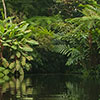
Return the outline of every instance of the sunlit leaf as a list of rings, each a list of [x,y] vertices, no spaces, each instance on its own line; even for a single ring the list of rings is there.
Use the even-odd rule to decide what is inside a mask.
[[[39,45],[39,43],[37,41],[33,40],[26,40],[27,43],[34,45]]]
[[[6,47],[10,47],[10,45],[6,43],[4,43],[3,46]]]
[[[5,80],[4,79],[0,79],[0,84],[5,83]]]
[[[17,71],[21,68],[20,61],[16,60],[16,69]]]
[[[17,47],[14,45],[12,45],[11,48],[15,50],[17,50]]]
[[[23,67],[26,63],[26,58],[22,56],[21,59],[21,63]]]
[[[20,30],[25,31],[27,28],[29,24],[28,23],[24,25]]]
[[[30,61],[34,59],[32,58],[34,57],[30,56],[25,57]]]
[[[0,73],[0,78],[4,76],[4,74],[2,73]]]
[[[17,52],[16,55],[19,59],[21,55],[21,53],[19,52]]]
[[[6,69],[4,67],[0,67],[0,72],[2,72]]]
[[[6,82],[7,81],[10,79],[8,76],[4,76],[3,78]]]
[[[20,50],[21,49],[24,51],[28,52],[32,52],[34,50],[29,46],[27,45],[23,47],[20,46]]]
[[[30,64],[26,63],[25,67],[27,70],[28,72],[30,69]]]
[[[8,67],[9,65],[8,61],[4,58],[2,58],[2,64],[4,67]]]
[[[15,66],[15,62],[12,62],[9,66],[10,69],[13,69]]]
[[[7,69],[2,72],[6,75],[9,74],[10,71]]]
[[[15,55],[11,55],[10,59],[15,59]]]

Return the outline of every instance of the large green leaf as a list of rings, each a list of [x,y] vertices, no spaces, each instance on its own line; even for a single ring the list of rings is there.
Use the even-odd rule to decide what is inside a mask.
[[[26,58],[22,56],[21,59],[21,63],[23,67],[26,63]]]
[[[3,34],[5,30],[3,26],[1,24],[0,26],[0,30]]]
[[[4,79],[0,79],[0,84],[6,83],[5,82],[5,80]]]
[[[15,67],[15,62],[11,62],[13,63],[10,63],[9,68],[12,69]]]
[[[3,46],[5,47],[9,47],[11,46],[7,43],[4,43]]]
[[[17,37],[25,36],[24,35],[23,33],[22,33],[18,34],[14,35]]]
[[[12,42],[12,40],[8,40],[8,38],[6,41],[7,43]]]
[[[39,45],[39,43],[37,41],[33,40],[26,40],[27,43],[34,45]]]
[[[15,55],[11,55],[10,59],[15,59]]]
[[[17,50],[17,46],[13,45],[10,47],[15,50]]]
[[[17,52],[16,55],[19,59],[21,57],[21,53],[19,52]]]
[[[22,47],[20,45],[20,49],[22,49],[24,51],[28,52],[32,52],[33,50],[30,46],[26,45]]]
[[[26,63],[25,67],[28,72],[30,69],[30,64]]]
[[[2,58],[2,64],[4,67],[8,67],[9,65],[8,61],[4,58]]]
[[[33,61],[33,57],[31,56],[27,56],[27,58],[26,56],[27,60],[31,61],[32,59]]]
[[[27,28],[29,24],[28,23],[26,24],[21,28],[20,29],[20,30],[25,31]]]
[[[6,75],[9,74],[10,70],[7,69],[2,72]]]
[[[2,73],[0,73],[0,78],[4,76],[4,74]]]
[[[4,76],[3,78],[6,82],[7,81],[10,79],[8,76]]]
[[[16,60],[16,69],[17,71],[21,68],[20,61]]]
[[[20,68],[19,73],[20,71],[20,75],[24,75],[24,71],[23,68]]]
[[[4,67],[0,67],[0,72],[2,72],[6,69]]]

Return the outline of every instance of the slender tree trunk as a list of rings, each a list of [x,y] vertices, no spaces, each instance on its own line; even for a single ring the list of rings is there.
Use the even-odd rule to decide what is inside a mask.
[[[89,48],[92,49],[92,34],[90,32],[89,37],[89,41],[88,39],[89,44]]]
[[[90,55],[89,67],[92,67],[93,63],[93,59],[92,52],[93,54],[92,49],[92,34],[90,30],[89,39],[88,41],[89,43]]]
[[[7,16],[6,7],[5,2],[6,1],[2,0],[4,12],[5,18],[6,20]]]

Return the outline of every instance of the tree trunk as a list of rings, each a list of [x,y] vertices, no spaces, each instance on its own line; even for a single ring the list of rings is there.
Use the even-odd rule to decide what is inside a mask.
[[[89,41],[88,39],[89,45],[90,53],[89,54],[90,58],[88,59],[90,60],[89,63],[89,67],[92,67],[93,62],[92,49],[92,34],[90,30],[89,39],[88,37]]]
[[[5,18],[6,20],[7,16],[6,7],[5,2],[6,1],[2,0],[4,12]]]

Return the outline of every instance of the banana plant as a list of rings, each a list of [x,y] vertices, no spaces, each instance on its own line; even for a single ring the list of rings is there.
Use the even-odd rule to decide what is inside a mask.
[[[32,34],[31,30],[28,29],[29,24],[24,21],[20,23],[16,24],[18,23],[13,23],[13,17],[8,17],[8,18],[4,20],[0,20],[0,66],[4,67],[11,70],[9,71],[13,73],[16,71],[19,71],[22,75],[24,72],[23,68],[24,69],[29,70],[31,66],[30,61],[33,60],[33,57],[30,55],[34,48],[31,47],[34,45],[38,45],[38,42],[32,39],[31,38],[31,34]]]

